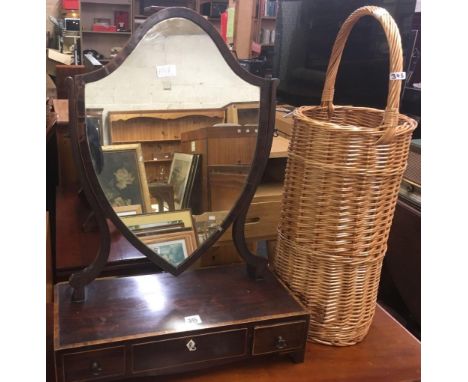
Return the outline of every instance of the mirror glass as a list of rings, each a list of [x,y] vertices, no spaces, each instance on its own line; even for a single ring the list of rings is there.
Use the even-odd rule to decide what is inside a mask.
[[[260,89],[244,81],[231,70],[208,34],[189,19],[172,18],[161,22],[150,29],[128,57],[114,72],[99,80],[85,85],[86,128],[89,146],[95,170],[103,191],[118,216],[131,231],[154,252],[173,266],[178,267],[206,240],[216,231],[241,194],[252,165],[258,131]]]

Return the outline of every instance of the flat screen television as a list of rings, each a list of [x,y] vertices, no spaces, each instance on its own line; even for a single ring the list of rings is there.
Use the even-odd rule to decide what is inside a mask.
[[[409,60],[412,34],[411,32],[412,22],[415,11],[416,0],[280,0],[277,19],[273,75],[280,80],[277,96],[279,101],[293,105],[319,105],[330,54],[340,26],[353,11],[362,6],[373,5],[385,8],[395,20],[400,30],[406,67]],[[341,65],[338,72],[335,94],[335,104],[341,104],[384,108],[386,103],[389,73],[388,45],[383,31],[378,21],[371,17],[363,17],[355,26],[351,33],[343,54]]]

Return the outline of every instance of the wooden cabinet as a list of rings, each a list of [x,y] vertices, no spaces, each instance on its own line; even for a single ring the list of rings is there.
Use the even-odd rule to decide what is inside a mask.
[[[239,196],[245,185],[245,181],[249,172],[255,150],[258,131],[258,127],[252,126],[212,126],[182,133],[181,138],[181,146],[182,152],[201,155],[201,212],[230,209]]]
[[[97,279],[88,286],[86,304],[78,304],[70,302],[70,286],[65,283],[56,284],[55,308],[58,313],[54,338],[54,350],[58,382],[113,380],[149,375],[160,375],[177,373],[272,353],[290,355],[294,361],[302,361],[304,356],[309,314],[283,286],[272,273],[266,272],[263,281],[253,281],[245,276],[245,265],[202,269],[186,272],[176,278],[166,273],[129,277]],[[189,323],[188,317],[198,315],[200,324]]]
[[[81,40],[81,48],[82,62],[86,62],[83,59],[83,52],[87,50],[93,50],[103,56],[102,63],[106,63],[111,57],[113,48],[122,48],[131,36],[133,29],[133,21],[132,0],[80,0],[80,6]]]

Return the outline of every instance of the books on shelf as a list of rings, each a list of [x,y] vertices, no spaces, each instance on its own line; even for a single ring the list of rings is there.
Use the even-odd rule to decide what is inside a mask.
[[[265,16],[270,17],[276,17],[277,9],[277,1],[275,0],[267,0],[266,3],[265,12]]]
[[[278,8],[277,0],[260,0],[259,15],[261,17],[276,17],[277,13],[277,6]]]
[[[262,28],[260,32],[260,43],[263,45],[273,45],[275,41],[275,29],[272,29]]]

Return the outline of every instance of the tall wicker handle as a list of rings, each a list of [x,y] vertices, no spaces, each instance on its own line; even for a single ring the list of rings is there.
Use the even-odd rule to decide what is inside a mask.
[[[401,40],[398,28],[394,20],[388,12],[383,8],[372,6],[365,6],[356,10],[346,19],[339,32],[335,41],[327,70],[325,83],[322,95],[321,106],[328,108],[329,114],[333,113],[334,108],[333,102],[336,78],[344,47],[346,43],[351,30],[358,20],[364,16],[372,16],[378,20],[383,28],[389,45],[390,67],[390,73],[402,73],[403,59],[402,53]],[[395,80],[389,79],[389,89],[386,107],[383,120],[383,124],[386,128],[384,133],[377,143],[388,143],[394,137],[396,128],[398,121],[401,86],[401,80]]]

